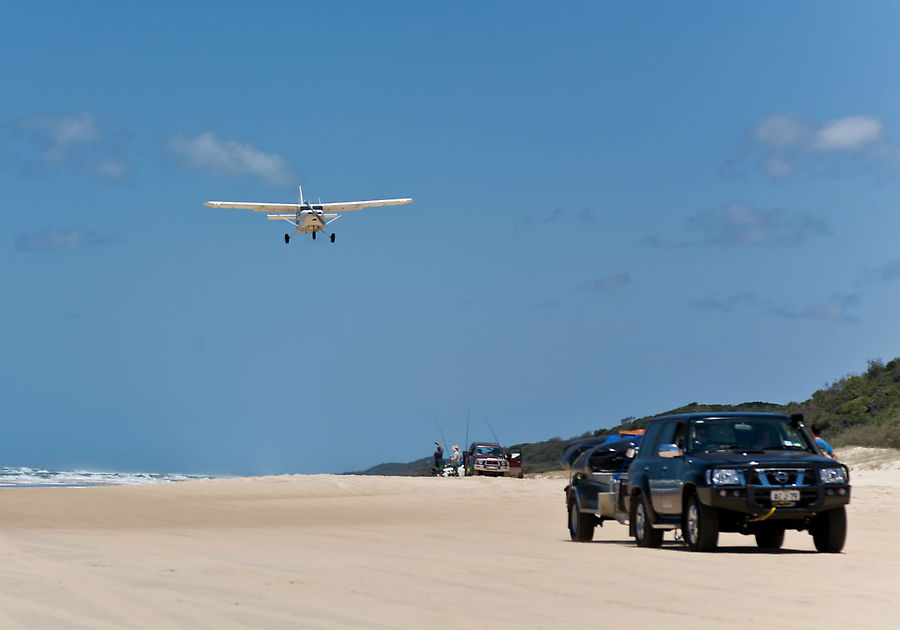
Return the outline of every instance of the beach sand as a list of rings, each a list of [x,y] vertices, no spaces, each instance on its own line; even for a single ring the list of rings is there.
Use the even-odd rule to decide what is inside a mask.
[[[843,554],[816,554],[809,534],[789,531],[781,552],[759,552],[752,537],[721,534],[719,554],[693,554],[667,534],[663,549],[637,549],[622,526],[612,522],[597,530],[594,543],[575,544],[568,540],[562,478],[549,476],[523,479],[374,477],[315,475],[205,480],[153,485],[86,488],[8,488],[0,490],[0,628],[470,628],[650,627],[749,628],[895,628],[900,610],[900,466],[897,453],[868,450],[839,453],[853,464],[853,499],[848,509],[849,535]]]

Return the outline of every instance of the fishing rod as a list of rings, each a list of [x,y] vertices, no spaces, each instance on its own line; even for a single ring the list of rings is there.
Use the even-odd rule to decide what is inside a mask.
[[[466,436],[465,441],[463,447],[464,449],[468,449],[469,443],[469,434],[470,414],[470,410],[467,410],[467,421]]]
[[[443,441],[442,443],[443,445],[447,445],[449,449],[449,445],[443,432],[440,424],[436,419],[435,422],[439,430],[441,437]]]
[[[502,445],[497,437],[497,436],[492,427],[490,422],[491,421],[485,420],[489,427],[494,438],[496,443],[502,448]]]

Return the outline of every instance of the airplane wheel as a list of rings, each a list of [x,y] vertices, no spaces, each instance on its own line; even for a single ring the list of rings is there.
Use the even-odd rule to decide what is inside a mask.
[[[330,237],[331,242],[334,243],[335,241],[335,235],[333,232]]]
[[[314,230],[312,233],[312,239],[315,240],[316,238],[316,233]]]
[[[284,240],[285,244],[288,244],[290,240],[290,235],[286,233],[284,236]]]

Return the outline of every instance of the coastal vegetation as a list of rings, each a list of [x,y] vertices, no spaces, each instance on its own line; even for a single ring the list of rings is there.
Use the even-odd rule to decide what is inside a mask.
[[[511,445],[508,450],[521,452],[526,473],[536,473],[560,469],[559,459],[565,445],[576,439],[617,435],[620,431],[644,428],[650,418],[661,414],[718,411],[743,411],[783,413],[787,414],[802,413],[808,425],[816,423],[822,428],[823,436],[834,447],[855,446],[900,448],[900,356],[886,363],[877,359],[869,360],[866,372],[842,377],[816,391],[806,401],[781,404],[762,402],[746,402],[734,405],[690,403],[678,408],[639,418],[631,417],[623,418],[613,426],[597,428],[567,439],[554,437],[544,441]],[[410,475],[429,474],[430,460],[426,459],[406,464],[381,464],[367,470],[361,474],[389,474]]]

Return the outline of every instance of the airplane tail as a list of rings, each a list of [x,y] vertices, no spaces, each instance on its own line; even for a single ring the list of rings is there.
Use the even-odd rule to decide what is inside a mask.
[[[298,186],[299,192],[299,203],[301,206],[304,202],[302,191],[302,185],[300,185]]]

